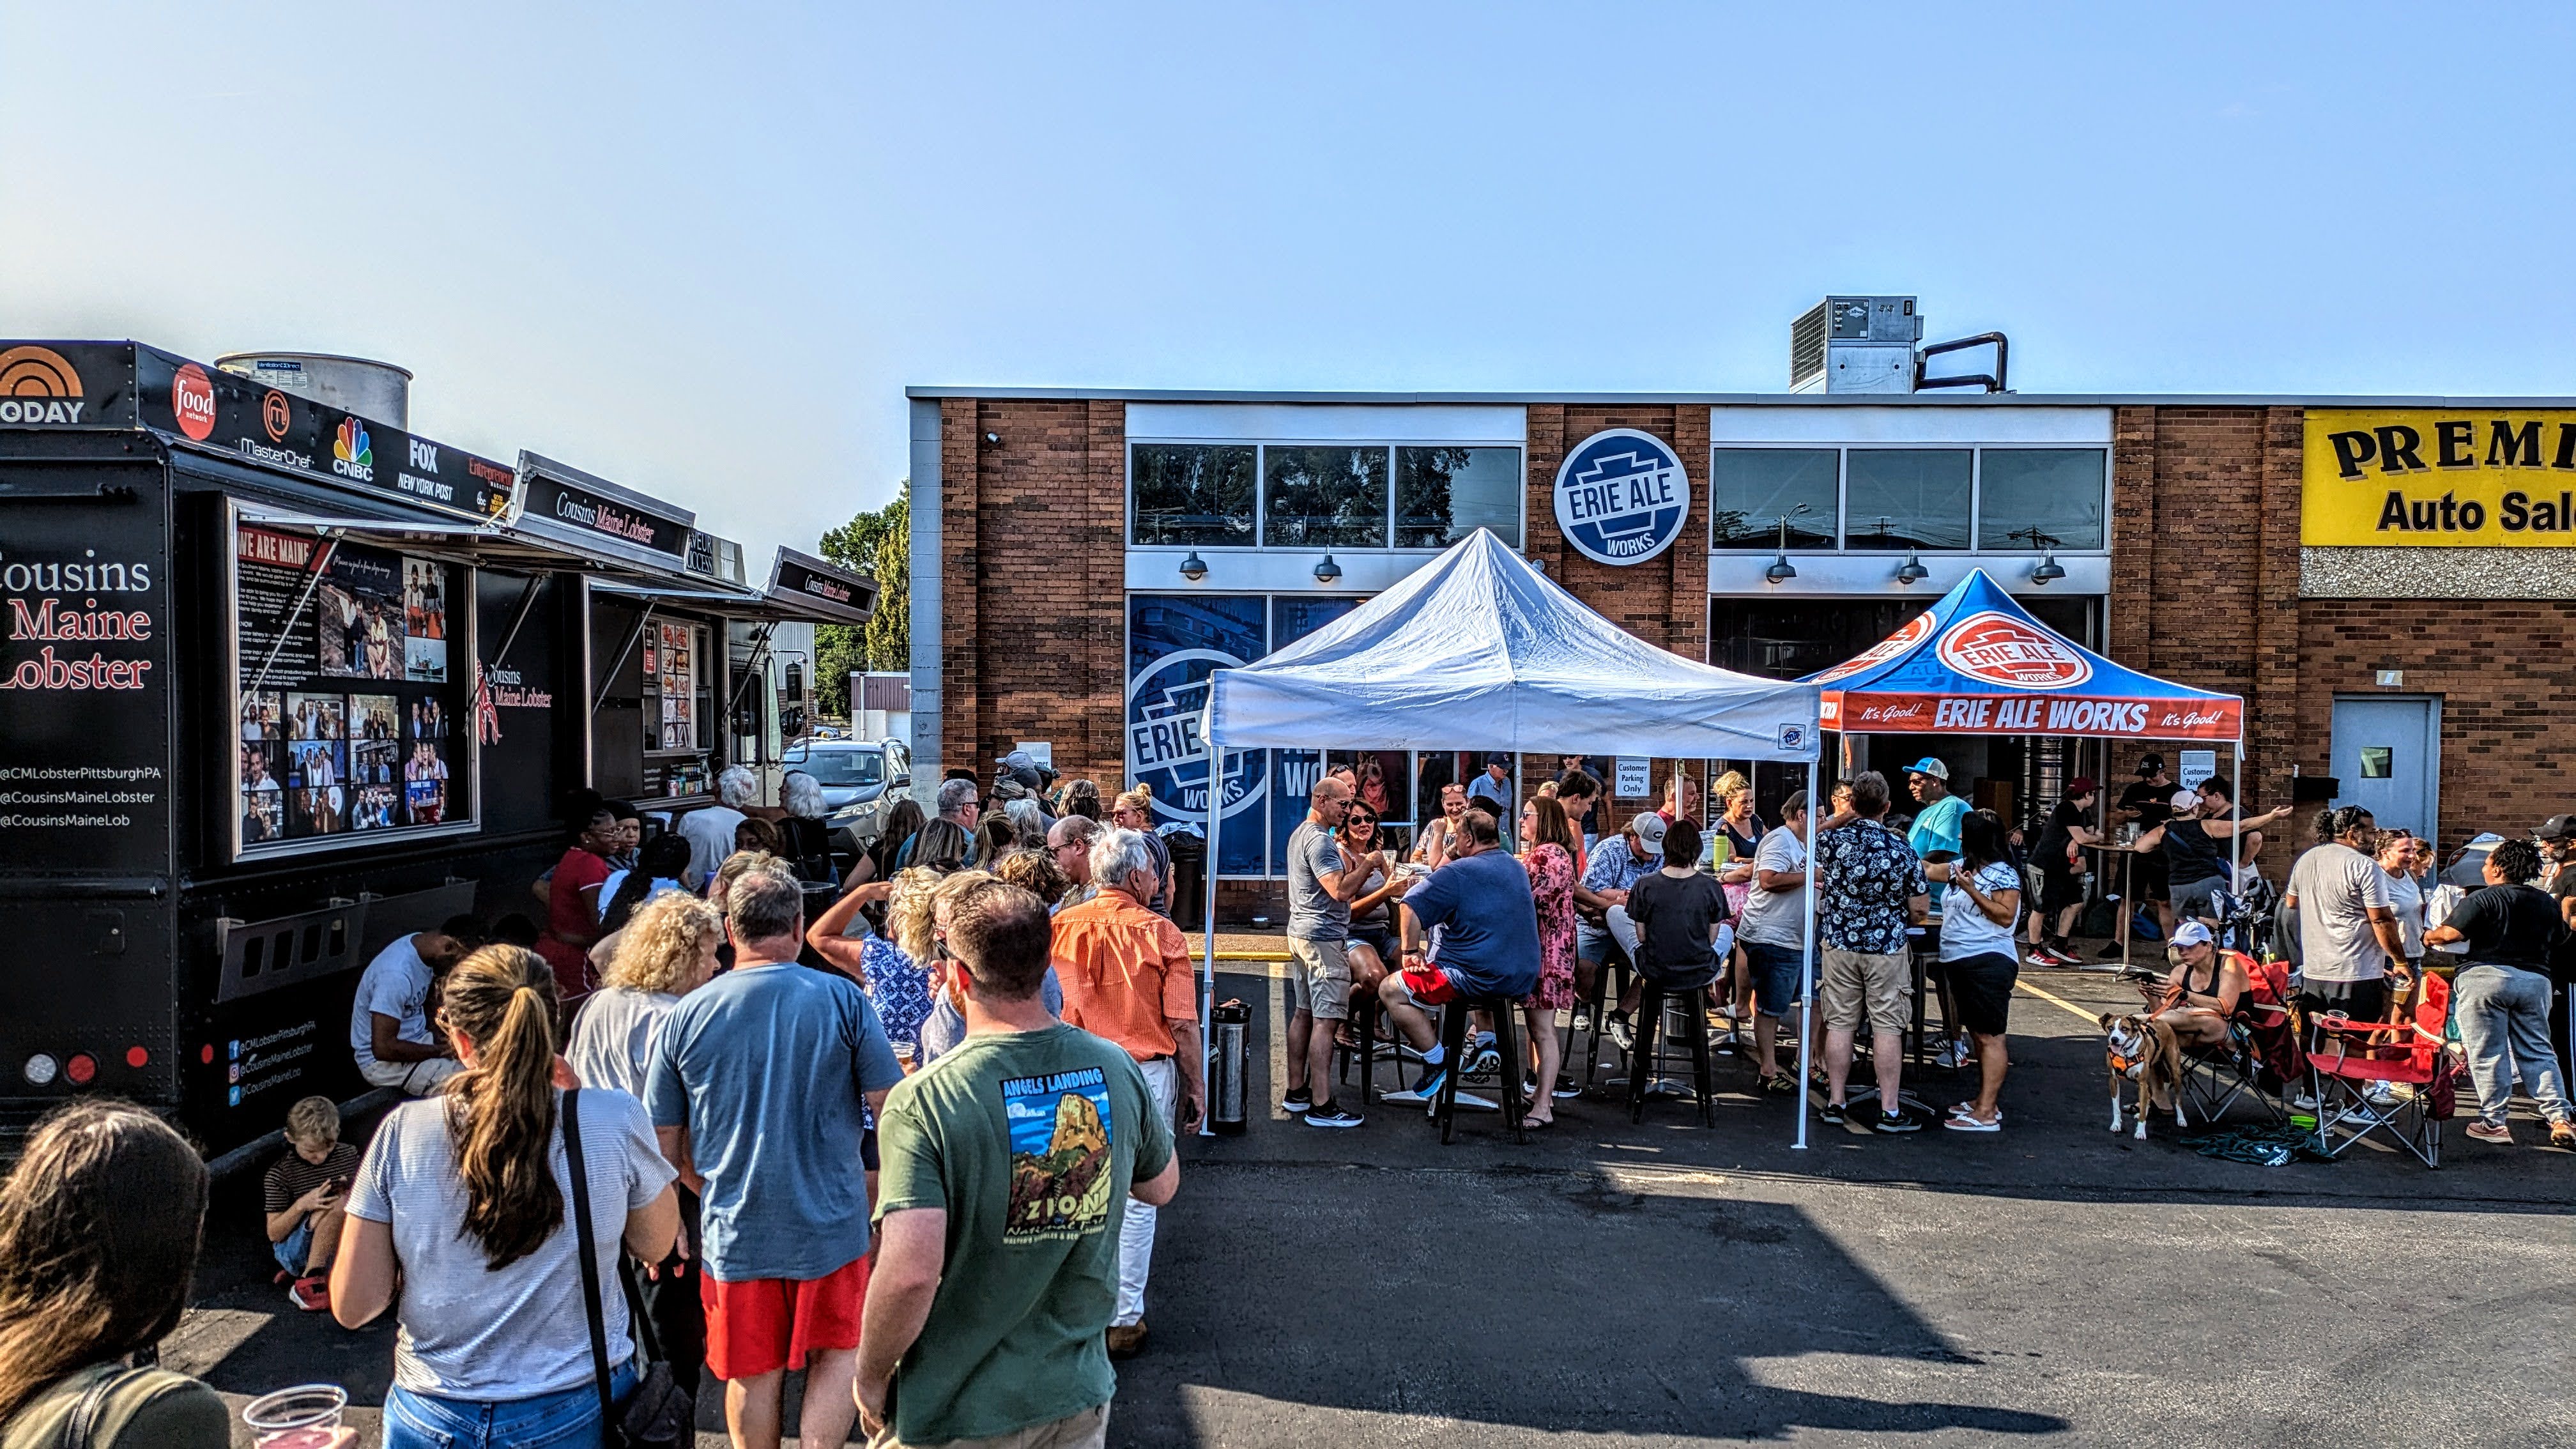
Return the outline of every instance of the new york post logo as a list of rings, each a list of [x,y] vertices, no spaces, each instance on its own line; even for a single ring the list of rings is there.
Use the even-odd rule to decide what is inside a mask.
[[[1635,429],[1612,429],[1596,433],[1570,451],[1557,472],[1554,501],[1560,531],[1585,557],[1614,566],[1634,565],[1656,557],[1676,540],[1687,513],[1690,484],[1679,458],[1661,439]]]
[[[1221,651],[1189,648],[1161,656],[1131,681],[1128,700],[1127,759],[1129,779],[1153,787],[1155,814],[1168,820],[1206,822],[1208,750],[1199,730],[1208,695],[1208,676],[1216,668],[1239,667],[1244,661]],[[1254,752],[1227,750],[1221,773],[1220,815],[1230,817],[1259,802],[1266,791],[1267,777]]]

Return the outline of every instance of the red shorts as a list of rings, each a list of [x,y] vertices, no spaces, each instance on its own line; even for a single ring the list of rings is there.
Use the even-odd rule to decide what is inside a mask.
[[[1441,1005],[1458,999],[1459,993],[1452,979],[1445,970],[1435,965],[1419,968],[1407,968],[1399,973],[1403,989],[1414,1003],[1425,1006]]]
[[[701,1273],[701,1294],[706,1316],[706,1366],[717,1378],[728,1380],[752,1378],[789,1368],[805,1369],[809,1353],[858,1347],[863,1306],[869,1274],[869,1258],[864,1255],[820,1280],[754,1279],[726,1283]]]

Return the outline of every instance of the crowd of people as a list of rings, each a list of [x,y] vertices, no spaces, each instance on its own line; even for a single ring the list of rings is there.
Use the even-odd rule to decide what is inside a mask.
[[[567,813],[572,845],[532,891],[544,918],[459,916],[386,945],[360,977],[348,1042],[360,1076],[405,1097],[357,1144],[326,1097],[295,1102],[263,1187],[263,1231],[291,1302],[355,1328],[391,1313],[398,1326],[384,1443],[599,1443],[605,1416],[716,1380],[736,1445],[780,1442],[788,1373],[802,1373],[803,1442],[1101,1444],[1117,1359],[1143,1350],[1158,1214],[1179,1186],[1175,1140],[1209,1112],[1193,962],[1172,911],[1174,852],[1143,789],[1108,795],[1012,755],[988,789],[960,771],[845,863],[834,855],[811,780],[791,775],[775,808],[727,771],[720,800],[649,836],[640,811],[592,797]],[[1911,819],[1877,771],[1838,780],[1818,820],[1791,794],[1766,823],[1742,774],[1671,781],[1660,808],[1605,822],[1601,781],[1574,761],[1512,809],[1500,773],[1450,787],[1407,851],[1382,836],[1383,795],[1348,766],[1324,774],[1287,842],[1289,1027],[1280,1105],[1316,1129],[1362,1125],[1336,1090],[1335,1051],[1375,1016],[1415,1073],[1389,1100],[1435,1101],[1447,1075],[1495,1075],[1542,1131],[1576,1088],[1560,1057],[1560,1026],[1579,1011],[1634,1056],[1643,987],[1708,1016],[1754,1060],[1757,1096],[1817,1099],[1824,1119],[1901,1135],[1931,1124],[1906,1106],[1903,1047],[1918,970],[1940,999],[1943,1065],[1974,1068],[1973,1090],[1936,1118],[1950,1132],[2004,1131],[2010,1002],[2024,966],[2071,966],[2098,787],[2075,778],[2031,837],[1952,791],[1944,762],[1927,756],[1903,772]],[[2326,811],[2287,876],[2273,943],[2242,941],[2244,870],[2288,808],[2247,816],[2224,778],[2179,791],[2149,754],[2108,823],[2161,868],[2137,886],[2172,950],[2147,999],[2184,1043],[2223,1050],[2257,989],[2250,948],[2290,955],[2295,1005],[2307,1019],[2393,1024],[2426,974],[2448,976],[2482,1141],[2506,1144],[2518,1084],[2562,1147],[2576,1142],[2549,1013],[2576,946],[2576,816],[2553,816],[2528,839],[2488,840],[2478,889],[2442,883],[2429,844],[2348,807]],[[88,1424],[95,1444],[219,1444],[225,1415],[201,1384],[113,1362],[165,1333],[185,1302],[207,1187],[195,1153],[149,1113],[85,1101],[41,1124],[0,1196],[0,1443],[33,1445]],[[1783,1033],[1817,1033],[1811,1081],[1783,1063]],[[1501,1061],[1492,1012],[1519,1019],[1518,1061]],[[1470,1014],[1447,1047],[1432,1012]],[[1801,1005],[1811,925],[1816,994]]]
[[[1101,1444],[1117,1356],[1141,1350],[1158,1207],[1178,1190],[1175,1140],[1207,1111],[1194,973],[1169,909],[1171,849],[1146,829],[1151,797],[1054,780],[1018,756],[1001,762],[992,792],[951,779],[932,818],[903,803],[855,861],[835,861],[810,779],[789,775],[780,808],[758,806],[746,772],[719,780],[719,801],[656,833],[624,802],[585,798],[567,812],[571,846],[533,889],[543,920],[457,917],[388,944],[360,976],[348,1042],[361,1076],[404,1097],[357,1143],[327,1097],[294,1103],[263,1187],[263,1229],[291,1303],[356,1328],[390,1314],[397,1326],[384,1444],[594,1444],[665,1395],[717,1382],[736,1444],[841,1443],[857,1426],[872,1444]],[[0,1199],[0,1442],[114,1445],[228,1443],[223,1405],[200,1384],[108,1363],[165,1335],[186,1301],[207,1187],[197,1155],[157,1119],[134,1108],[84,1102],[41,1126]],[[788,1374],[804,1375],[798,1423],[783,1423]],[[148,1194],[148,1212],[118,1214],[120,1196]]]

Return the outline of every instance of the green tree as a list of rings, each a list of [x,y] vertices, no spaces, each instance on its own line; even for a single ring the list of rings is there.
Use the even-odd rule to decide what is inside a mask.
[[[871,621],[864,627],[825,625],[817,627],[815,687],[821,711],[837,717],[850,718],[849,677],[853,671],[899,671],[909,669],[909,500],[907,479],[893,501],[879,509],[859,512],[849,523],[823,533],[818,549],[824,558],[873,576],[879,589]]]

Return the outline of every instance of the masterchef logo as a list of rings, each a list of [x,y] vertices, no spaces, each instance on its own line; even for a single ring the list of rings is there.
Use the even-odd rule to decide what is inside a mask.
[[[179,367],[173,377],[171,393],[171,409],[181,432],[192,440],[203,441],[213,433],[216,420],[216,397],[209,375],[196,363],[186,363]]]
[[[1972,678],[2014,689],[2049,690],[2070,688],[2088,681],[2093,671],[2084,656],[2035,626],[1997,611],[1984,611],[1956,623],[1938,645],[1938,656],[1945,665]]]
[[[1857,656],[1816,676],[1815,682],[1824,683],[1845,678],[1896,657],[1928,637],[1932,628],[1932,617],[1928,612],[1914,617],[1895,633]]]
[[[0,425],[78,424],[86,405],[79,373],[58,352],[39,346],[19,346],[0,351]]]
[[[282,392],[272,389],[263,398],[261,412],[263,427],[272,442],[283,442],[291,426],[292,416],[289,401]]]

